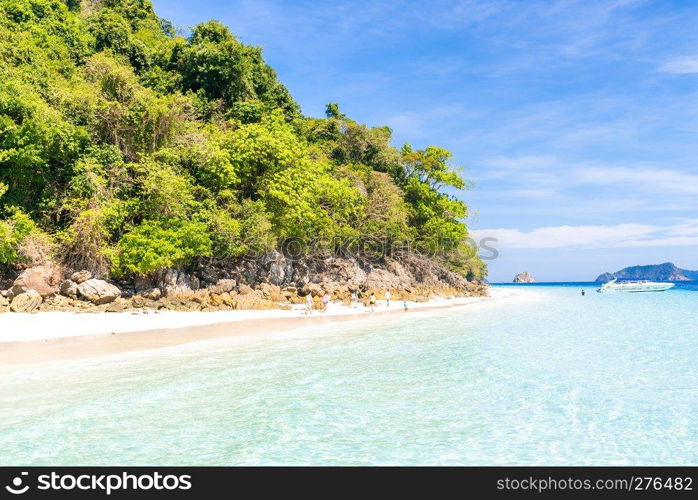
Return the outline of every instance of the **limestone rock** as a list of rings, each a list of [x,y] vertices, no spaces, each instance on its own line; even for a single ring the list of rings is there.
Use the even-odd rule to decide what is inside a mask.
[[[71,275],[70,279],[77,284],[80,284],[92,278],[92,273],[86,270],[82,270],[76,272]]]
[[[126,301],[123,299],[118,299],[107,305],[105,312],[116,312],[114,313],[122,312],[126,309],[127,305]]]
[[[218,272],[214,269],[207,267],[203,267],[199,270],[198,274],[201,281],[207,284],[215,284],[219,281],[219,276]]]
[[[245,295],[252,294],[254,291],[250,286],[246,285],[240,285],[239,290],[239,294],[241,295]]]
[[[36,290],[28,290],[27,292],[21,293],[15,296],[12,300],[10,307],[13,312],[21,312],[30,313],[35,311],[43,302],[42,296]]]
[[[284,284],[287,275],[292,269],[287,264],[287,260],[283,254],[276,250],[272,250],[264,255],[262,259],[262,264],[270,282],[274,285],[278,286]]]
[[[232,295],[228,292],[223,293],[218,295],[211,295],[210,300],[210,304],[214,307],[218,307],[218,308],[226,306],[229,307],[235,307],[235,300]]]
[[[235,300],[235,308],[242,310],[265,309],[272,309],[276,306],[272,301],[263,298],[260,293],[255,292],[243,295],[238,295]]]
[[[534,277],[529,273],[525,271],[525,272],[517,274],[512,282],[517,283],[534,283],[535,281]]]
[[[78,295],[78,286],[75,281],[69,280],[65,280],[61,282],[59,287],[59,291],[61,295],[74,299],[76,299]]]
[[[280,287],[273,284],[266,283],[262,283],[259,287],[259,291],[261,292],[263,297],[270,300],[274,302],[283,302],[285,299]]]
[[[115,286],[103,280],[90,279],[77,286],[79,296],[84,299],[87,300],[96,305],[108,304],[121,296],[120,290]]]
[[[36,291],[43,298],[54,294],[58,292],[60,281],[61,283],[61,272],[60,267],[52,263],[42,265],[30,268],[23,271],[15,280],[9,292],[9,296],[13,297],[31,290]]]
[[[217,294],[221,294],[232,291],[234,290],[237,284],[235,280],[231,279],[221,279],[216,282],[216,284],[210,289],[211,293]]]
[[[143,298],[150,300],[157,300],[161,298],[162,294],[160,289],[158,288],[153,288],[146,290],[140,294]]]
[[[315,283],[307,283],[302,289],[303,296],[304,295],[311,294],[316,297],[321,295],[323,294],[323,290],[321,286]]]
[[[200,281],[196,276],[192,275],[181,269],[166,269],[160,273],[156,280],[156,287],[160,289],[163,295],[168,296],[186,295],[200,288]]]

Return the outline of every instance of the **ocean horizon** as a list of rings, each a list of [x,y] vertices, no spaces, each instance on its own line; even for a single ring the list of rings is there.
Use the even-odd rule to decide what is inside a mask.
[[[632,294],[580,294],[590,283],[539,284],[492,286],[530,288],[518,299],[481,308],[464,308],[400,315],[366,325],[339,324],[275,335],[212,341],[96,359],[34,365],[3,376],[0,385],[4,403],[0,409],[0,465],[14,465],[318,465],[697,465],[698,453],[693,441],[698,431],[698,377],[694,367],[698,349],[694,324],[698,324],[695,283],[660,293]]]
[[[497,282],[490,283],[491,285],[496,286],[529,287],[552,286],[573,287],[585,287],[596,290],[602,285],[602,282],[594,281],[541,281],[543,282],[527,283]],[[661,280],[661,282],[672,283],[675,285],[674,290],[698,290],[698,281],[667,281]],[[622,279],[618,281],[627,281],[631,279]]]

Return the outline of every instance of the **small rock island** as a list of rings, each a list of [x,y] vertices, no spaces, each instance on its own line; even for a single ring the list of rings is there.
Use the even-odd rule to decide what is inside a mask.
[[[535,279],[534,278],[531,274],[526,271],[523,272],[516,275],[513,281],[515,283],[535,283]]]

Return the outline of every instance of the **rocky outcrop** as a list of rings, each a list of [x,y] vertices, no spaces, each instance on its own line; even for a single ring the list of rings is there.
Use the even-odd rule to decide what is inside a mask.
[[[289,259],[279,252],[273,251],[256,260],[243,260],[236,262],[206,262],[188,269],[168,269],[148,277],[132,278],[111,283],[93,278],[88,271],[74,272],[55,287],[56,292],[43,298],[36,292],[20,299],[12,309],[51,311],[69,310],[89,312],[118,312],[134,309],[161,309],[181,311],[288,308],[293,304],[303,304],[309,293],[317,302],[326,292],[335,301],[349,302],[354,291],[364,298],[373,293],[380,297],[387,291],[391,292],[395,300],[425,301],[434,296],[450,297],[459,296],[487,295],[487,287],[482,283],[468,282],[465,278],[426,258],[416,255],[404,255],[369,261],[353,257],[325,256],[308,257],[300,260]],[[11,309],[10,301],[16,296],[8,291],[0,295],[8,298],[4,301],[0,300],[0,312]]]
[[[12,286],[9,291],[8,296],[13,297],[29,291],[34,291],[43,297],[50,296],[57,293],[62,279],[62,275],[60,267],[51,263],[30,268],[23,271],[14,281]]]
[[[36,290],[29,290],[27,291],[16,295],[12,300],[10,307],[11,311],[22,313],[31,313],[37,310],[43,301],[42,297]]]
[[[90,279],[78,285],[77,284],[78,295],[82,298],[96,305],[106,304],[112,302],[121,296],[121,291],[115,286],[105,281],[96,279]]]
[[[531,274],[526,271],[516,275],[513,281],[515,283],[535,283],[535,279],[534,278]]]
[[[159,288],[163,290],[165,295],[170,295],[178,293],[198,290],[200,286],[200,280],[196,275],[187,273],[182,270],[171,269],[164,272],[160,281]]]
[[[665,263],[657,265],[649,265],[628,267],[614,273],[604,273],[596,278],[596,282],[607,282],[616,279],[629,279],[640,280],[663,281],[698,281],[698,271],[692,271],[678,268],[672,263]]]

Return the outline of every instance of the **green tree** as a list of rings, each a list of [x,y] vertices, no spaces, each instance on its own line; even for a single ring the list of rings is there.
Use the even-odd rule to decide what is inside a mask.
[[[204,223],[174,219],[160,221],[145,221],[124,235],[119,242],[117,253],[114,260],[113,273],[120,274],[127,272],[132,272],[137,274],[146,275],[159,270],[186,264],[196,257],[211,256],[212,243]]]

